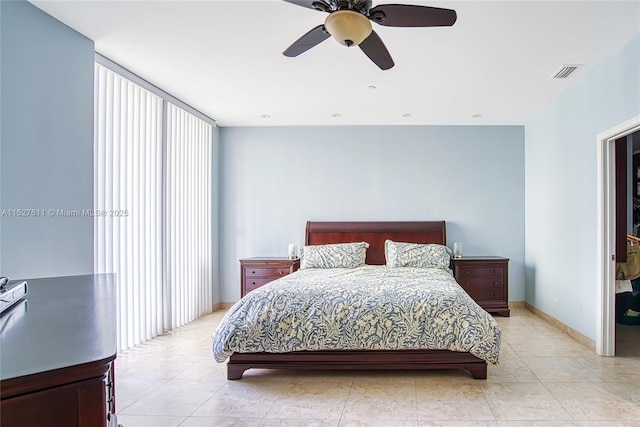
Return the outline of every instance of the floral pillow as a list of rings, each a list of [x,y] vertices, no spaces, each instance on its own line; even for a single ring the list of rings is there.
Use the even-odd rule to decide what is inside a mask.
[[[351,243],[304,246],[301,251],[301,262],[300,269],[317,268],[354,268],[362,266],[365,264],[366,251],[369,246],[367,242],[361,242],[357,243]]]
[[[396,242],[389,240],[385,240],[385,251],[386,265],[389,267],[408,267],[431,268],[439,268],[451,272],[449,266],[452,252],[447,246],[436,244],[421,244],[400,242]]]

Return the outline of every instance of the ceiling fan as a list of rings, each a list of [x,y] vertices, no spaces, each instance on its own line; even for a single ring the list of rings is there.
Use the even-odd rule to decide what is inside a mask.
[[[394,67],[394,62],[384,43],[372,28],[371,21],[383,26],[398,27],[423,27],[450,26],[455,23],[457,16],[454,10],[424,6],[396,4],[383,4],[372,8],[372,0],[283,0],[289,3],[323,12],[329,13],[324,23],[315,27],[301,37],[285,50],[283,54],[288,57],[296,57],[332,36],[341,44],[348,47],[357,46],[383,71]]]

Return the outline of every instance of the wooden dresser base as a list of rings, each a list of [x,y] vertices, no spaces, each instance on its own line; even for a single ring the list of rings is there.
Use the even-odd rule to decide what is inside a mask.
[[[440,350],[364,351],[326,351],[279,353],[234,353],[230,358],[227,365],[227,379],[232,380],[241,379],[245,370],[252,368],[267,369],[333,370],[389,370],[420,369],[428,370],[435,369],[467,369],[475,379],[487,379],[487,362],[469,353]]]
[[[116,425],[114,370],[117,346],[116,319],[116,276],[112,274],[100,274],[28,279],[29,293],[22,312],[13,311],[2,316],[16,316],[13,321],[3,324],[0,358],[0,425],[6,427],[101,427]]]

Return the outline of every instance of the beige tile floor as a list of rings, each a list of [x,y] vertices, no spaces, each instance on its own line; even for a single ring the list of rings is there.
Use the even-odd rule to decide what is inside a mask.
[[[210,335],[225,312],[217,312],[119,355],[116,362],[116,385],[118,420],[124,427],[269,426],[590,426],[640,426],[640,327],[619,327],[616,334],[626,342],[617,346],[620,357],[602,358],[525,309],[515,309],[509,318],[495,317],[504,333],[500,365],[489,367],[488,380],[474,380],[464,371],[309,372],[248,370],[241,381],[226,381],[226,365],[216,363],[211,356]]]

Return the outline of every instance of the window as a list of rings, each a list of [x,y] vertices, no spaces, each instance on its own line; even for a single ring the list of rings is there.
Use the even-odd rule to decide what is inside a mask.
[[[124,350],[212,311],[212,154],[213,123],[177,105],[172,98],[156,88],[144,87],[97,62],[95,82],[94,217],[94,269],[96,273],[116,273],[118,278],[118,351]]]

